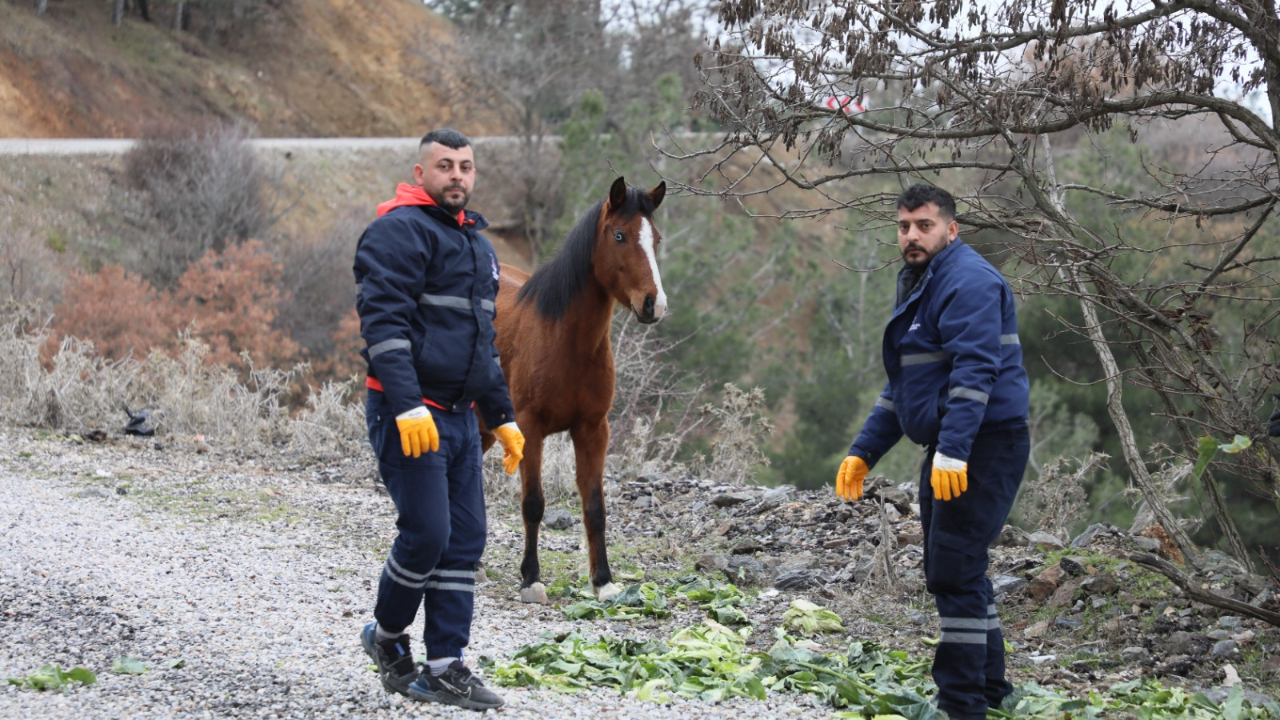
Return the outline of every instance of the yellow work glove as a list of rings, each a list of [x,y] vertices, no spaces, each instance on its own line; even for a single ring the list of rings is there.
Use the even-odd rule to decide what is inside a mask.
[[[933,491],[934,497],[944,501],[949,501],[967,490],[968,484],[966,462],[948,457],[940,453],[935,453],[930,480]]]
[[[856,501],[862,496],[865,477],[869,471],[867,464],[861,457],[850,455],[844,459],[840,467],[836,481],[836,491],[838,496],[851,501]]]
[[[403,454],[417,459],[422,453],[439,451],[439,434],[435,422],[426,406],[422,406],[396,416],[396,423],[399,430]]]
[[[515,473],[523,457],[524,437],[515,422],[509,422],[495,429],[494,433],[503,447],[504,451],[503,463],[506,473],[511,474]]]

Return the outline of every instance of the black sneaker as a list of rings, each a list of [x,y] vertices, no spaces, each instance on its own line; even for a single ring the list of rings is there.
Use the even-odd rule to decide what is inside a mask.
[[[450,664],[443,673],[437,676],[431,674],[430,669],[425,667],[417,679],[408,687],[408,696],[416,700],[446,704],[481,711],[502,706],[504,702],[502,698],[484,686],[481,680],[474,676],[460,659]]]
[[[383,685],[387,691],[407,695],[409,686],[418,677],[419,673],[411,653],[409,636],[405,633],[393,639],[379,640],[376,634],[376,622],[371,622],[364,627],[361,634],[361,642],[365,651],[375,663]]]

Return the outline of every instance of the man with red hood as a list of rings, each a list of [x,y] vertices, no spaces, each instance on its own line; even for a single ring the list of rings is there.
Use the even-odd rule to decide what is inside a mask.
[[[382,571],[372,622],[361,633],[362,646],[376,664],[384,688],[416,699],[481,710],[502,706],[503,700],[474,676],[463,661],[473,615],[475,573],[486,543],[486,529],[480,437],[474,407],[503,444],[506,471],[514,474],[524,447],[495,345],[494,315],[499,273],[493,246],[480,232],[488,225],[482,215],[465,209],[477,173],[470,139],[455,130],[429,132],[421,141],[419,163],[413,167],[414,185],[400,184],[394,199],[377,206],[378,217],[361,236],[355,256],[356,301],[368,370],[367,423],[381,478],[396,507],[398,533]],[[406,632],[422,604],[427,663],[418,671]]]

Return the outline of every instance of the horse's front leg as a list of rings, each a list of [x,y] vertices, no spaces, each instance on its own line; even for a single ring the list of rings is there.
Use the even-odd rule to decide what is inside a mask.
[[[545,587],[540,580],[540,565],[538,557],[538,545],[539,527],[544,515],[545,503],[540,476],[544,437],[531,433],[526,435],[523,456],[520,466],[522,485],[522,503],[521,507],[525,532],[525,545],[521,568],[522,577],[519,598],[521,602],[548,604],[548,599]]]
[[[609,438],[608,420],[602,419],[596,423],[585,423],[571,428],[570,434],[575,450],[577,488],[581,498],[584,525],[588,549],[589,572],[592,588],[598,599],[603,600],[620,593],[621,589],[612,582],[612,576],[607,557],[605,537],[606,522],[603,481],[603,475]]]

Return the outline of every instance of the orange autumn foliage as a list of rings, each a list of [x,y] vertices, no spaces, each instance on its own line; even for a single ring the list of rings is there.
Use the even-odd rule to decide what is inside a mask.
[[[115,360],[129,356],[144,357],[153,349],[169,350],[173,347],[178,329],[178,322],[166,293],[154,289],[147,281],[116,264],[92,274],[77,270],[72,272],[64,287],[61,303],[56,309],[53,326],[55,342],[62,337],[71,336],[93,343],[100,356]]]
[[[211,347],[206,362],[244,367],[239,353],[246,350],[256,362],[287,367],[298,359],[298,346],[285,331],[272,327],[286,296],[279,286],[280,267],[259,241],[229,246],[221,253],[211,251],[187,268],[172,293],[156,290],[148,282],[116,265],[92,274],[75,271],[65,286],[62,301],[55,311],[54,338],[72,336],[93,342],[100,355],[108,358],[143,357],[153,350],[175,354],[179,331],[190,326],[193,335]]]
[[[341,319],[338,327],[331,335],[335,345],[332,357],[324,368],[331,377],[341,380],[362,374],[365,370],[365,362],[359,353],[365,344],[360,332],[361,324],[356,310],[353,306]]]
[[[286,297],[279,285],[280,267],[259,241],[252,240],[242,244],[229,246],[221,253],[211,251],[190,266],[180,278],[174,292],[174,304],[180,306],[179,316],[194,324],[194,334],[210,346],[209,362],[230,365],[241,365],[239,354],[246,350],[256,361],[278,366],[290,364],[298,357],[298,346],[287,333],[272,326]]]

